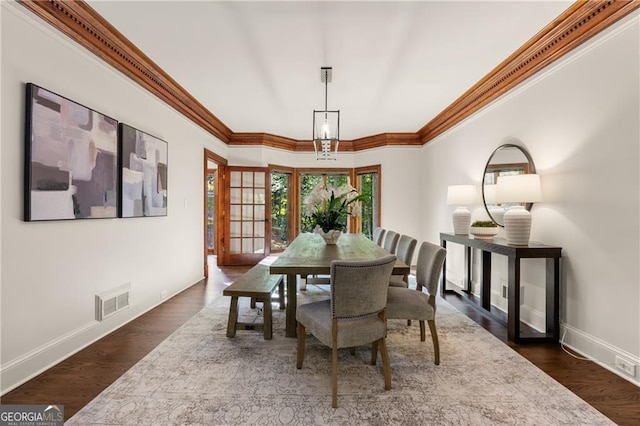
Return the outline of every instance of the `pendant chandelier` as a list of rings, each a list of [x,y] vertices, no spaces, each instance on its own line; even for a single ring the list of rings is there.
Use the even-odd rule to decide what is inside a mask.
[[[332,78],[332,67],[321,67],[321,80],[325,85],[325,106],[324,110],[314,110],[313,125],[313,142],[317,160],[336,160],[338,151],[339,139],[339,110],[330,111],[327,107],[327,87]]]

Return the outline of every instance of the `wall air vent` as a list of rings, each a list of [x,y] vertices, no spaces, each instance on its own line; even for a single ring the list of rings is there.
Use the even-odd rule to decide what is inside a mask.
[[[101,321],[122,310],[130,306],[130,283],[129,283],[109,291],[95,296],[96,320]]]

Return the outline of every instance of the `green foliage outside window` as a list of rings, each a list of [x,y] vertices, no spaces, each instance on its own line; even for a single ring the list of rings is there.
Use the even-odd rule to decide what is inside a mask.
[[[290,174],[278,172],[273,172],[271,176],[271,191],[272,195],[271,216],[271,250],[281,250],[287,247],[289,243],[288,233],[289,225],[289,196]]]

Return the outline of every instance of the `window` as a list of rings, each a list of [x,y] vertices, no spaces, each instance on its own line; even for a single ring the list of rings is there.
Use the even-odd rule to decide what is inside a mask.
[[[369,202],[362,202],[362,215],[356,222],[356,228],[370,239],[373,237],[373,229],[380,226],[380,166],[371,166],[373,167],[360,168],[355,170],[357,183],[356,187],[359,192],[368,196]]]
[[[291,236],[291,199],[292,173],[283,171],[273,170],[271,172],[271,252],[283,251],[287,247],[290,242]]]

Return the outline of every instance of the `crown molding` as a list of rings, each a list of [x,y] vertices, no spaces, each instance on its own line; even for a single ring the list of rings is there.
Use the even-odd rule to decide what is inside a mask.
[[[424,126],[417,133],[385,133],[348,141],[340,141],[340,151],[356,151],[387,146],[409,146],[425,144],[468,117],[606,28],[640,7],[640,0],[591,0],[576,2],[563,13]],[[82,0],[72,1],[50,0],[41,1],[25,0],[16,0],[32,12],[152,93],[199,126],[229,145],[260,145],[294,151],[314,151],[311,141],[300,140],[264,133],[250,133],[234,132],[201,104],[171,77],[86,3]]]
[[[264,146],[300,152],[313,152],[314,148],[311,140],[297,140],[276,135],[264,133],[234,132],[228,145],[237,146]],[[359,151],[374,148],[378,148],[386,146],[421,146],[422,144],[416,133],[385,133],[376,135],[369,136],[353,140],[340,140],[339,147],[339,152],[346,152]]]
[[[16,0],[22,5],[57,29],[124,74],[201,127],[226,143],[231,139],[232,131],[172,78],[84,1],[66,1],[52,0],[40,1]]]
[[[418,134],[423,145],[468,117],[513,88],[571,51],[598,33],[640,7],[640,1],[589,0],[576,2],[563,13],[521,47],[419,130]]]

